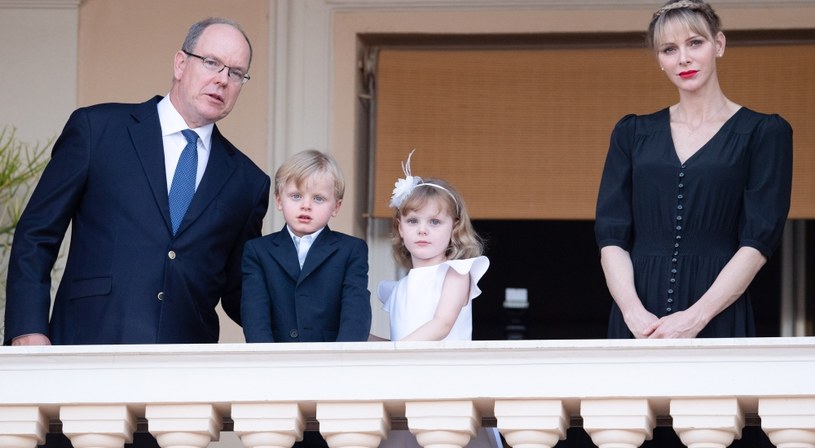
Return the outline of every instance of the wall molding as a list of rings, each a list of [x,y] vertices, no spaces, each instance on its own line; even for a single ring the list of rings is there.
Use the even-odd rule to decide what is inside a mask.
[[[338,9],[364,9],[377,10],[400,9],[465,9],[469,10],[480,9],[503,10],[526,9],[586,9],[590,8],[615,9],[623,9],[640,8],[655,9],[663,2],[652,0],[318,0],[328,7]],[[730,8],[787,7],[814,6],[815,1],[811,0],[710,0],[714,8],[724,7]]]
[[[274,12],[270,20],[270,37],[274,54],[271,60],[272,85],[270,90],[273,102],[270,108],[270,129],[274,130],[272,158],[278,158],[306,148],[330,148],[330,137],[333,130],[334,82],[334,16],[339,13],[376,13],[447,11],[459,12],[508,11],[582,10],[605,11],[652,11],[662,0],[270,0],[270,11]],[[815,7],[815,0],[711,0],[717,9],[744,10],[773,8]],[[270,160],[270,166],[276,166],[277,160]]]
[[[0,9],[78,9],[83,0],[0,0]]]

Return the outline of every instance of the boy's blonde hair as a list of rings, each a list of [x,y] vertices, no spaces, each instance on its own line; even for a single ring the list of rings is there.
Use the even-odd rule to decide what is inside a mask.
[[[444,180],[436,178],[426,178],[412,190],[410,194],[399,207],[395,207],[395,212],[392,224],[392,246],[394,259],[402,268],[409,269],[413,268],[411,256],[399,234],[399,226],[401,217],[413,211],[419,210],[430,201],[436,201],[444,212],[453,218],[453,226],[450,243],[445,253],[446,259],[461,259],[472,258],[483,254],[483,242],[473,228],[466,206],[457,190]],[[434,184],[445,189],[440,189],[428,184]]]
[[[285,161],[277,170],[275,176],[275,188],[274,192],[277,197],[288,182],[292,182],[299,188],[303,187],[304,183],[317,174],[329,174],[334,180],[334,194],[336,200],[341,200],[344,194],[345,184],[344,177],[340,168],[336,161],[330,154],[324,153],[314,149],[310,149],[295,154]]]

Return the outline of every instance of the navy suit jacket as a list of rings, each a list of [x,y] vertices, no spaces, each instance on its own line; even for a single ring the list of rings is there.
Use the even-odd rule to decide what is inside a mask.
[[[370,293],[368,289],[368,246],[363,240],[324,228],[310,248],[301,271],[294,243],[286,227],[281,231],[248,242],[245,246],[242,264],[243,276],[243,292],[241,310],[244,334],[247,342],[310,342],[367,341],[370,332],[371,322]]]
[[[220,299],[226,312],[239,323],[240,259],[244,242],[261,235],[261,225],[268,206],[270,178],[214,128],[209,161],[198,188],[175,237],[171,229],[162,137],[157,108],[159,96],[141,104],[103,104],[75,110],[55,144],[52,156],[15,230],[8,274],[5,343],[18,336],[33,333],[46,333],[54,344],[160,343],[199,343],[219,341],[219,325],[215,307]],[[49,324],[50,273],[69,222],[71,226],[70,249]]]

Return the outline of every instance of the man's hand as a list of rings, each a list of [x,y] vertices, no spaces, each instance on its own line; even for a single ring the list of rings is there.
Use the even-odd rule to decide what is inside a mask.
[[[13,339],[11,343],[12,346],[39,345],[51,345],[51,341],[46,335],[42,334],[28,334]]]

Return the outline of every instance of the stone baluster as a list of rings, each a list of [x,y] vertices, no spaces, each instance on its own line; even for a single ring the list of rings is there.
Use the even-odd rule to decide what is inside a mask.
[[[361,402],[357,403],[317,403],[316,410],[316,418],[319,422],[320,432],[325,439],[330,448],[363,447],[376,448],[387,435],[390,429],[390,418],[382,402]]]
[[[271,448],[289,448],[297,441],[302,440],[306,421],[304,416],[297,403],[234,403],[231,409],[231,416],[234,423],[233,430],[239,437],[244,445],[248,448],[266,447]]]
[[[147,405],[145,415],[148,422],[148,430],[156,439],[161,448],[205,448],[211,441],[219,439],[222,421],[212,405],[206,404],[189,404],[185,405]]]
[[[35,406],[0,406],[0,448],[34,448],[39,444],[45,443],[45,436],[48,431],[49,420],[42,410]],[[11,387],[7,385],[3,387]]]
[[[463,447],[473,438],[480,427],[481,418],[472,401],[423,401],[421,402],[405,402],[405,412],[409,430],[415,435],[419,444],[426,448],[440,448]]]
[[[744,414],[736,398],[713,398],[709,399],[673,399],[670,403],[670,412],[673,422],[673,427],[683,444],[690,448],[725,448],[733,443],[734,439],[741,437],[741,432],[744,425]]]
[[[815,398],[761,398],[758,404],[758,413],[761,419],[762,428],[772,443],[778,448],[815,448]]]
[[[583,419],[583,428],[590,436],[594,444],[601,448],[634,448],[639,446],[646,440],[650,440],[656,420],[652,409],[646,399],[610,399],[606,400],[582,400],[581,405],[581,415]]]
[[[133,439],[133,433],[136,427],[136,419],[125,405],[74,405],[60,407],[60,419],[62,423],[62,433],[69,438],[74,448],[116,448],[123,447],[125,443],[130,443]]]
[[[560,440],[565,438],[569,423],[569,419],[561,400],[519,400],[496,400],[494,407],[494,412],[497,422],[497,426],[508,444],[514,448],[551,448]]]

